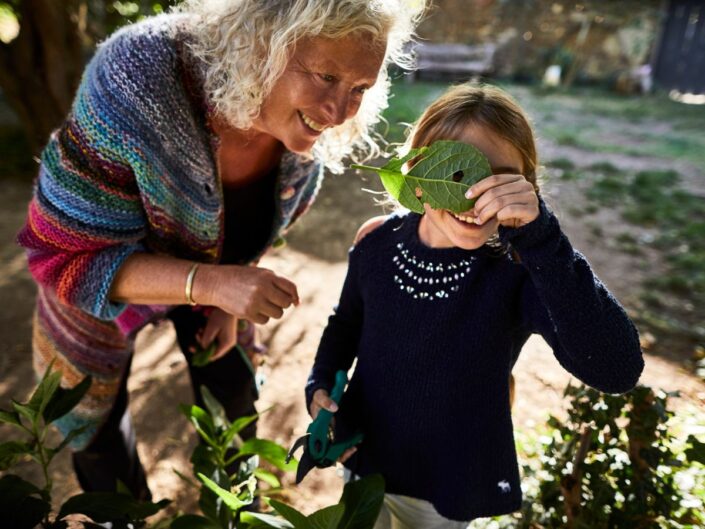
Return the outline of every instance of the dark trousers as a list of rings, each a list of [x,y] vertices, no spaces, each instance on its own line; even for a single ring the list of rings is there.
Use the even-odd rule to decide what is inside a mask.
[[[135,434],[128,408],[127,379],[131,368],[128,364],[117,399],[105,423],[86,449],[73,453],[73,464],[79,483],[84,491],[115,491],[118,479],[124,483],[137,499],[146,500],[152,499],[147,483],[145,473],[136,450]],[[205,407],[199,390],[202,385],[207,387],[223,406],[230,420],[256,413],[254,403],[257,393],[254,377],[237,350],[233,349],[221,358],[202,367],[192,367],[190,348],[196,345],[195,335],[205,325],[206,319],[202,313],[182,305],[168,314],[175,326],[179,347],[186,357],[196,404]],[[246,440],[256,434],[256,422],[239,434]]]

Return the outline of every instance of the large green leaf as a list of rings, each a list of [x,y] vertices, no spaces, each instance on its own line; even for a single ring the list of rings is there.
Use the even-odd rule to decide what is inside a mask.
[[[61,379],[61,373],[57,371],[49,373],[51,366],[49,366],[43,378],[35,389],[27,406],[38,414],[42,414],[45,408],[59,387]]]
[[[0,470],[6,470],[15,464],[22,455],[33,453],[33,449],[28,443],[16,441],[8,441],[0,444]]]
[[[86,376],[82,381],[72,388],[68,389],[58,387],[47,404],[42,413],[44,418],[45,423],[49,424],[63,416],[74,408],[83,397],[90,387],[92,382],[92,377]]]
[[[271,498],[270,504],[274,509],[293,525],[294,529],[311,529],[311,526],[306,516],[294,508]]]
[[[379,515],[383,502],[385,485],[383,477],[377,473],[355,481],[348,482],[345,486],[340,502],[345,508],[344,515],[338,527],[342,529],[372,529]]]
[[[204,475],[198,473],[198,477],[205,485],[209,489],[222,499],[225,504],[233,511],[237,511],[250,504],[253,501],[242,500],[235,494],[221,487],[216,483]]]
[[[238,433],[255,421],[257,420],[260,414],[256,414],[249,416],[241,417],[235,420],[222,435],[222,444],[229,447],[233,446],[233,441]]]
[[[281,518],[268,514],[245,511],[241,513],[240,518],[241,522],[248,524],[248,529],[263,529],[267,528],[280,529],[293,529],[294,526],[289,522]]]
[[[286,464],[287,450],[280,445],[269,440],[256,438],[251,438],[243,443],[235,457],[239,457],[247,455],[258,455],[280,469],[286,471],[295,471],[297,467],[298,462],[293,460]]]
[[[15,475],[9,474],[0,478],[0,526],[21,529],[32,529],[49,513],[51,506],[45,498],[40,498],[42,491],[33,484]]]
[[[221,403],[217,400],[206,386],[202,384],[200,390],[206,409],[211,416],[216,430],[224,429],[228,423],[225,411]]]
[[[190,421],[192,423],[199,434],[208,444],[217,448],[218,444],[216,438],[215,426],[211,417],[205,410],[196,405],[187,406],[182,404],[179,407],[182,412]]]
[[[336,505],[329,506],[312,513],[308,518],[309,524],[312,529],[339,529],[341,520],[344,517],[345,505],[341,504]]]
[[[394,158],[380,168],[354,164],[352,168],[377,171],[387,192],[403,206],[416,213],[424,213],[423,202],[428,203],[433,209],[446,209],[459,214],[472,208],[475,199],[465,199],[465,193],[469,187],[478,181],[492,174],[491,167],[483,154],[473,146],[465,143],[446,140],[441,140],[419,149],[412,149],[404,158]],[[404,174],[403,167],[406,162],[416,159],[414,165]],[[419,199],[416,195],[417,187],[423,192]]]
[[[10,412],[5,410],[0,410],[0,422],[11,424],[11,425],[22,428],[22,424],[18,412],[14,411]]]
[[[141,502],[125,494],[109,492],[90,492],[76,495],[68,499],[61,507],[57,519],[62,519],[70,514],[84,514],[96,522],[140,521],[158,512],[169,504],[169,500],[162,500],[156,503],[146,502]]]

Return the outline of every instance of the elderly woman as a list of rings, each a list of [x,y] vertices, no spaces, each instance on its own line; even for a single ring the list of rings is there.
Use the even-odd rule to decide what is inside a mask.
[[[187,356],[193,387],[204,385],[222,402],[231,418],[254,411],[254,376],[234,346],[253,347],[253,326],[281,316],[286,308],[299,302],[295,284],[275,273],[256,266],[257,261],[310,206],[321,183],[323,168],[339,172],[344,156],[374,149],[369,128],[377,121],[388,96],[387,64],[408,65],[404,49],[424,4],[423,0],[187,0],[178,11],[123,28],[102,44],[87,67],[70,115],[59,129],[53,133],[43,153],[36,189],[19,242],[28,249],[29,267],[39,286],[33,336],[34,368],[41,373],[50,362],[63,374],[63,385],[71,386],[90,373],[93,383],[83,402],[57,424],[64,435],[82,425],[86,430],[74,440],[74,467],[84,490],[114,490],[118,478],[139,498],[151,496],[137,454],[127,407],[127,383],[135,332],[148,322],[167,316],[174,321],[180,346]],[[188,352],[217,343],[213,361],[202,367],[193,366]]]

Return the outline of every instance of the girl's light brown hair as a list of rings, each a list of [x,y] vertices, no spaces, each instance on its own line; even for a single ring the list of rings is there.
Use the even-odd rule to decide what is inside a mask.
[[[408,141],[409,147],[414,148],[426,146],[437,140],[459,140],[464,132],[469,126],[476,125],[486,126],[498,135],[511,143],[521,154],[524,175],[538,192],[537,176],[538,160],[534,135],[529,119],[515,100],[500,88],[488,85],[466,83],[452,87],[429,106],[412,128]]]

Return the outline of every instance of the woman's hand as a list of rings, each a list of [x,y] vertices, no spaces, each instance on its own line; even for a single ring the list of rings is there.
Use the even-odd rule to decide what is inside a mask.
[[[214,340],[218,340],[215,351],[209,362],[215,361],[224,355],[237,344],[238,330],[238,319],[234,316],[218,308],[214,308],[209,315],[205,327],[198,332],[196,336],[196,340],[202,349],[206,349],[212,344]]]
[[[321,409],[325,409],[333,413],[337,412],[338,408],[337,404],[330,398],[328,391],[323,389],[319,389],[314,392],[309,412],[312,418],[315,420]],[[342,454],[338,460],[338,462],[343,463],[356,452],[357,448],[355,447],[351,447]]]
[[[515,228],[528,224],[539,216],[538,199],[534,186],[521,174],[496,174],[483,179],[471,186],[466,194],[467,198],[478,197],[474,207],[475,223],[479,225],[483,224],[494,217],[496,217],[500,225]]]
[[[299,301],[297,289],[295,284],[267,269],[250,266],[222,265],[203,265],[195,276],[192,296],[196,303],[217,307],[238,319],[244,319],[259,324],[267,323],[271,317],[277,319],[282,316],[285,309],[292,305],[298,305]]]

